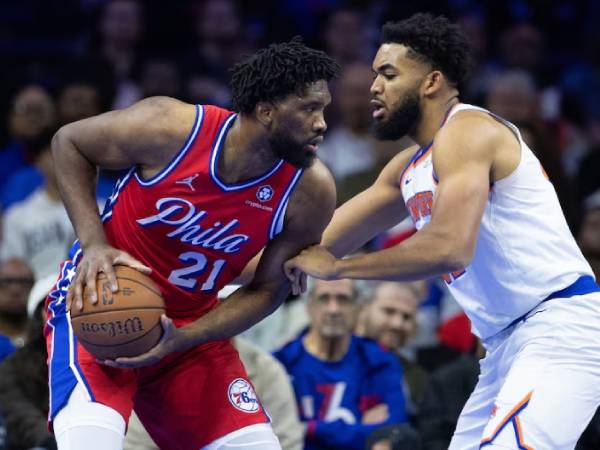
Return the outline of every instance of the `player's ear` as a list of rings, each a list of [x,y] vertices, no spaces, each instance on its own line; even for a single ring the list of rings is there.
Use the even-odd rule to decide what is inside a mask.
[[[444,80],[444,76],[440,70],[434,70],[426,75],[422,83],[423,94],[426,96],[430,96],[434,94],[441,89]]]
[[[255,108],[256,117],[258,121],[266,127],[270,127],[270,126],[273,121],[274,105],[270,102],[258,102]]]

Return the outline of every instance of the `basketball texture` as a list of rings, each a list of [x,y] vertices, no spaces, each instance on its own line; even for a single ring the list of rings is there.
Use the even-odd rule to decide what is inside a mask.
[[[118,291],[113,293],[105,274],[99,274],[97,281],[98,302],[94,305],[85,300],[87,292],[84,292],[83,309],[71,308],[70,312],[73,331],[80,342],[93,355],[102,360],[136,356],[145,353],[158,343],[162,334],[160,318],[165,311],[164,301],[158,287],[149,277],[134,269],[124,266],[114,266],[118,284]]]

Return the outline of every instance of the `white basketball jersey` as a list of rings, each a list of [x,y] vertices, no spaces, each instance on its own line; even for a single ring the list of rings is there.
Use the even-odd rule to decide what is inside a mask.
[[[583,275],[593,276],[593,272],[581,253],[568,227],[554,190],[538,160],[522,139],[518,130],[514,125],[481,108],[465,104],[457,104],[449,112],[446,121],[460,111],[475,110],[490,114],[513,131],[520,143],[521,159],[513,173],[491,185],[479,230],[474,257],[465,270],[443,276],[451,293],[471,320],[474,333],[484,339],[495,334],[532,309],[548,296],[567,287]],[[419,231],[429,222],[437,184],[437,180],[432,161],[432,145],[417,151],[400,177],[400,185],[407,208]]]

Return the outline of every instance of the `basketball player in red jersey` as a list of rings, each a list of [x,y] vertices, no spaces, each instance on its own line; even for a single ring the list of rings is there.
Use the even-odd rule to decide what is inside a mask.
[[[133,407],[161,449],[224,449],[268,450],[281,448],[229,339],[274,311],[291,290],[282,268],[283,262],[318,241],[335,208],[335,188],[331,176],[314,155],[326,129],[323,112],[331,99],[327,84],[340,68],[330,57],[295,40],[265,48],[232,68],[233,101],[237,114],[213,106],[191,105],[169,98],[148,98],[124,110],[111,112],[64,126],[52,141],[61,194],[79,238],[47,302],[48,319],[47,334],[51,394],[50,415],[60,450],[121,450],[127,420]],[[102,271],[117,290],[113,265],[125,264],[146,273],[159,285],[166,302],[166,317],[161,318],[164,332],[161,342],[145,355],[100,363],[79,344],[73,334],[66,305],[81,309],[83,301],[97,302],[95,279]],[[109,169],[130,169],[118,182],[100,218],[93,195],[97,166]],[[239,274],[248,261],[265,247],[253,281],[218,305],[216,293]]]

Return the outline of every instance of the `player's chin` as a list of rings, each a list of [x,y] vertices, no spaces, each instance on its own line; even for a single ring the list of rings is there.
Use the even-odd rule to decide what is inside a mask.
[[[307,169],[313,165],[316,158],[316,153],[309,150],[304,150],[299,157],[288,160],[289,163],[300,169]]]

